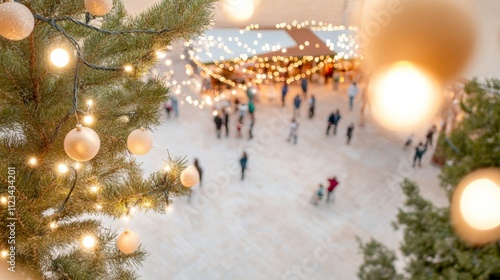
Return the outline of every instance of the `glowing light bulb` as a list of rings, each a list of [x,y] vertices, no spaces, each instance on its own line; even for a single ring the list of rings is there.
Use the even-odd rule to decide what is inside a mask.
[[[83,237],[82,242],[83,247],[87,249],[91,249],[95,247],[97,242],[96,243],[96,239],[92,236],[88,235]]]
[[[123,215],[121,218],[123,222],[128,222],[130,219],[131,218],[127,215]]]
[[[131,207],[130,209],[131,213],[133,213],[137,212],[137,207],[133,206],[135,207]]]
[[[217,116],[218,114],[219,113],[215,110],[212,112],[213,116]]]
[[[382,70],[374,75],[371,82],[370,103],[374,118],[382,125],[387,128],[401,131],[412,130],[422,125],[427,125],[435,115],[440,105],[440,100],[438,92],[439,88],[438,84],[424,72],[407,62],[402,61],[394,64],[387,68]]]
[[[87,106],[91,107],[91,105],[92,107],[94,103],[92,99],[88,99],[86,102]]]
[[[6,250],[2,250],[1,252],[1,256],[2,258],[6,258],[8,255],[8,251]]]
[[[67,165],[63,164],[59,164],[57,169],[58,169],[59,172],[64,174],[64,173],[68,172],[69,169]]]
[[[53,50],[50,55],[50,61],[56,66],[61,68],[66,66],[69,62],[69,55],[67,51],[61,48],[57,48]]]
[[[95,119],[94,118],[92,115],[86,115],[83,117],[83,121],[86,125],[90,125],[93,124]]]
[[[54,221],[50,223],[50,228],[52,229],[56,229],[58,226],[57,222]]]
[[[129,72],[129,73],[133,71],[133,67],[130,65],[125,65],[123,69],[124,69],[125,72]]]
[[[103,207],[99,204],[96,204],[95,207],[97,210],[102,210]]]
[[[94,185],[90,187],[90,191],[94,193],[97,193],[99,191],[99,187],[95,185]]]
[[[492,229],[500,225],[500,186],[497,185],[492,181],[488,179],[478,179],[469,184],[463,191],[460,201],[460,209],[465,220],[468,224],[477,229],[484,230]]]
[[[31,157],[28,161],[29,165],[32,166],[32,167],[37,165],[37,158],[35,157]]]
[[[83,165],[79,162],[75,162],[74,165],[73,165],[76,170],[79,170],[82,166]]]
[[[172,60],[170,59],[166,59],[165,62],[166,67],[167,66],[171,66],[172,64]]]
[[[168,164],[166,164],[163,169],[165,170],[163,171],[169,172],[171,170],[171,166]]]
[[[155,54],[158,59],[162,59],[166,57],[166,53],[162,51],[156,51]]]
[[[0,202],[3,204],[6,204],[7,202],[7,198],[3,196],[0,198]]]

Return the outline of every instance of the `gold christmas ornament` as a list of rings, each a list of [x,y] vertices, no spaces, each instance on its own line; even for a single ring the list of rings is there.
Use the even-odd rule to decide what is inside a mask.
[[[198,183],[200,178],[197,170],[196,167],[191,165],[191,166],[186,167],[181,173],[180,178],[182,185],[189,188],[194,186]]]
[[[111,0],[86,0],[84,1],[85,7],[89,12],[90,13],[95,16],[103,16],[110,12],[113,7],[113,1]]]
[[[74,160],[81,162],[85,162],[90,160],[96,156],[100,148],[100,141],[99,137],[95,131],[89,128],[84,127],[79,124],[76,128],[70,131],[66,136],[64,142],[64,149],[68,156]]]
[[[139,248],[140,244],[141,244],[139,235],[136,233],[127,229],[122,233],[118,236],[116,243],[117,246],[120,251],[125,254],[131,254],[135,252]]]
[[[500,239],[500,168],[485,168],[473,172],[463,178],[455,190],[452,198],[451,207],[451,216],[452,224],[458,236],[473,246],[480,246]]]
[[[362,22],[358,34],[364,52],[365,60],[373,72],[379,68],[403,60],[408,61],[424,69],[440,81],[446,81],[456,76],[466,65],[473,52],[476,39],[475,26],[470,10],[453,0],[430,0],[408,1],[379,0],[367,3],[364,8]]]
[[[25,6],[19,3],[15,2],[5,2],[0,5],[0,35],[10,40],[16,41],[24,39],[30,35],[33,30],[34,26],[34,18],[32,12]]]
[[[143,155],[149,152],[151,149],[153,145],[153,140],[152,136],[150,132],[143,128],[139,129],[137,129],[131,132],[128,137],[127,142],[127,147],[131,153],[135,154],[136,155]]]

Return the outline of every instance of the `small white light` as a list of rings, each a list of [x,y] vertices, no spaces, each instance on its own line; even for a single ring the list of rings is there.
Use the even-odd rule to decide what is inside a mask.
[[[125,65],[124,67],[124,71],[129,72],[129,73],[133,71],[133,67],[130,65]]]
[[[82,166],[80,162],[75,162],[74,167],[76,170],[79,170]]]
[[[59,164],[57,169],[59,169],[57,170],[61,173],[65,173],[69,171],[67,170],[69,170],[67,165],[63,164]]]
[[[99,204],[96,204],[95,207],[97,210],[102,210],[103,207]]]
[[[1,252],[1,256],[2,258],[6,258],[8,255],[8,251],[6,250],[2,250]]]
[[[3,204],[6,204],[7,202],[7,198],[3,196],[0,198],[0,202]]]
[[[95,185],[94,185],[90,187],[90,191],[94,193],[97,193],[99,191],[99,187]]]
[[[35,157],[31,157],[28,162],[30,166],[36,166],[37,164],[37,158]]]
[[[131,218],[127,215],[123,215],[121,218],[123,222],[128,222],[130,219]]]
[[[131,207],[130,209],[131,213],[133,213],[137,212],[137,207],[133,206],[135,207]]]
[[[172,60],[170,59],[166,59],[165,62],[166,67],[167,66],[171,66],[172,64]]]
[[[166,57],[166,53],[162,51],[156,51],[155,54],[158,59],[162,59]]]
[[[94,117],[91,115],[86,115],[83,117],[83,121],[86,125],[90,125],[94,123]]]
[[[88,99],[86,102],[87,106],[91,107],[91,105],[92,107],[94,103],[92,99]]]
[[[53,50],[50,55],[50,61],[56,66],[61,68],[66,66],[69,62],[69,55],[67,51],[61,48],[57,48]]]
[[[52,229],[56,229],[58,226],[57,222],[54,221],[50,223],[50,228]]]
[[[171,170],[171,166],[168,164],[166,164],[163,169],[165,170],[163,171],[169,172]]]
[[[89,235],[86,235],[82,240],[82,244],[84,248],[88,249],[92,249],[96,245],[96,241],[94,237]]]

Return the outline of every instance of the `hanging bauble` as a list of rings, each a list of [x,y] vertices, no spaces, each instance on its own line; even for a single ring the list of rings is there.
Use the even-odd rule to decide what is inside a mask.
[[[72,130],[66,135],[64,142],[64,149],[68,156],[74,160],[81,162],[85,162],[90,160],[96,156],[100,148],[100,141],[99,137],[95,131],[89,128],[83,127],[79,124]]]
[[[153,145],[153,138],[150,132],[143,128],[139,129],[137,129],[131,132],[128,137],[127,142],[127,146],[130,152],[136,155],[143,155],[149,152],[151,149]]]
[[[182,185],[189,188],[194,186],[198,183],[200,178],[197,170],[196,167],[191,165],[191,166],[186,167],[181,173],[180,178]]]
[[[481,245],[498,240],[500,240],[500,168],[486,168],[472,172],[462,179],[453,194],[451,205],[451,216],[452,224],[458,236],[459,236],[471,245]]]
[[[103,16],[110,12],[113,7],[113,1],[111,0],[84,0],[85,7],[89,12],[90,13],[95,16]]]
[[[134,232],[127,229],[122,233],[118,236],[116,243],[117,246],[120,251],[125,254],[131,254],[135,252],[139,247],[141,242],[138,234]]]
[[[10,40],[16,41],[24,39],[30,35],[33,30],[34,26],[34,18],[32,12],[25,6],[17,2],[5,2],[0,5],[0,35]]]
[[[369,2],[365,8],[361,26],[358,32],[359,39],[364,52],[365,60],[372,71],[402,60],[408,61],[430,72],[438,81],[446,81],[455,76],[464,68],[472,55],[476,39],[474,22],[470,10],[460,5],[459,1],[447,0],[426,0],[397,2],[392,0],[380,0]]]

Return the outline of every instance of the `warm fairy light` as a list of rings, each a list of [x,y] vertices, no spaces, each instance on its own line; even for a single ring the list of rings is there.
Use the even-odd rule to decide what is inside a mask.
[[[79,170],[82,166],[83,165],[79,162],[75,162],[74,165],[73,165],[76,170]]]
[[[128,222],[130,219],[131,218],[127,215],[123,215],[121,218],[123,222]]]
[[[4,196],[3,195],[0,199],[0,201],[2,204],[6,204],[7,202],[7,198]]]
[[[1,252],[1,256],[2,258],[6,258],[8,255],[8,251],[6,250],[2,250]]]
[[[52,63],[53,64],[58,67],[65,67],[69,62],[69,55],[67,51],[61,48],[57,48],[53,50],[50,55],[50,60]]]
[[[88,235],[83,237],[82,242],[83,247],[87,249],[91,249],[95,247],[96,243],[97,243],[95,237],[91,236],[92,235]]]
[[[162,59],[166,57],[167,54],[165,52],[161,51],[156,51],[155,54],[158,59]]]
[[[167,205],[165,208],[166,212],[172,212],[173,208],[173,205],[171,204]]]
[[[212,114],[214,115],[212,116],[217,116],[218,114],[218,113],[215,109]]]
[[[91,107],[91,105],[92,107],[94,103],[92,99],[88,99],[86,102],[87,106]]]
[[[478,179],[469,184],[464,190],[460,199],[460,210],[466,222],[473,227],[480,230],[488,230],[496,227],[500,225],[500,186],[497,185],[492,181],[488,179]]]
[[[130,212],[133,213],[137,212],[138,208],[137,210],[137,207],[133,206],[135,207],[131,207],[130,210]]]
[[[171,166],[169,164],[165,164],[164,169],[163,167],[164,171],[169,172],[171,170]]]
[[[90,191],[94,193],[97,193],[99,191],[99,187],[95,185],[94,185],[90,187]]]
[[[167,66],[171,66],[172,64],[172,60],[170,59],[166,59],[165,62],[166,67]]]
[[[54,221],[50,223],[50,228],[52,229],[56,229],[58,226],[57,222]]]
[[[143,205],[146,207],[151,207],[151,203],[149,202],[147,202]]]
[[[37,161],[38,162],[36,157],[31,157],[28,161],[29,165],[31,166],[35,166],[37,165]]]
[[[394,64],[388,68],[382,70],[374,75],[371,82],[370,101],[374,118],[382,125],[390,129],[399,130],[411,130],[430,122],[438,109],[440,101],[438,91],[438,85],[423,71],[408,62],[402,61]]]
[[[181,54],[180,57],[181,60],[184,60],[185,59],[185,55],[183,54]]]
[[[95,206],[96,210],[102,210],[103,207],[99,204],[96,204]]]
[[[57,169],[59,172],[64,174],[64,173],[68,172],[69,169],[67,165],[63,164],[59,164],[57,168]]]
[[[123,71],[129,72],[129,73],[133,71],[133,67],[130,65],[125,65],[123,69],[125,70]]]
[[[92,115],[86,115],[83,117],[83,121],[86,125],[90,125],[93,124],[95,119],[94,118]]]

